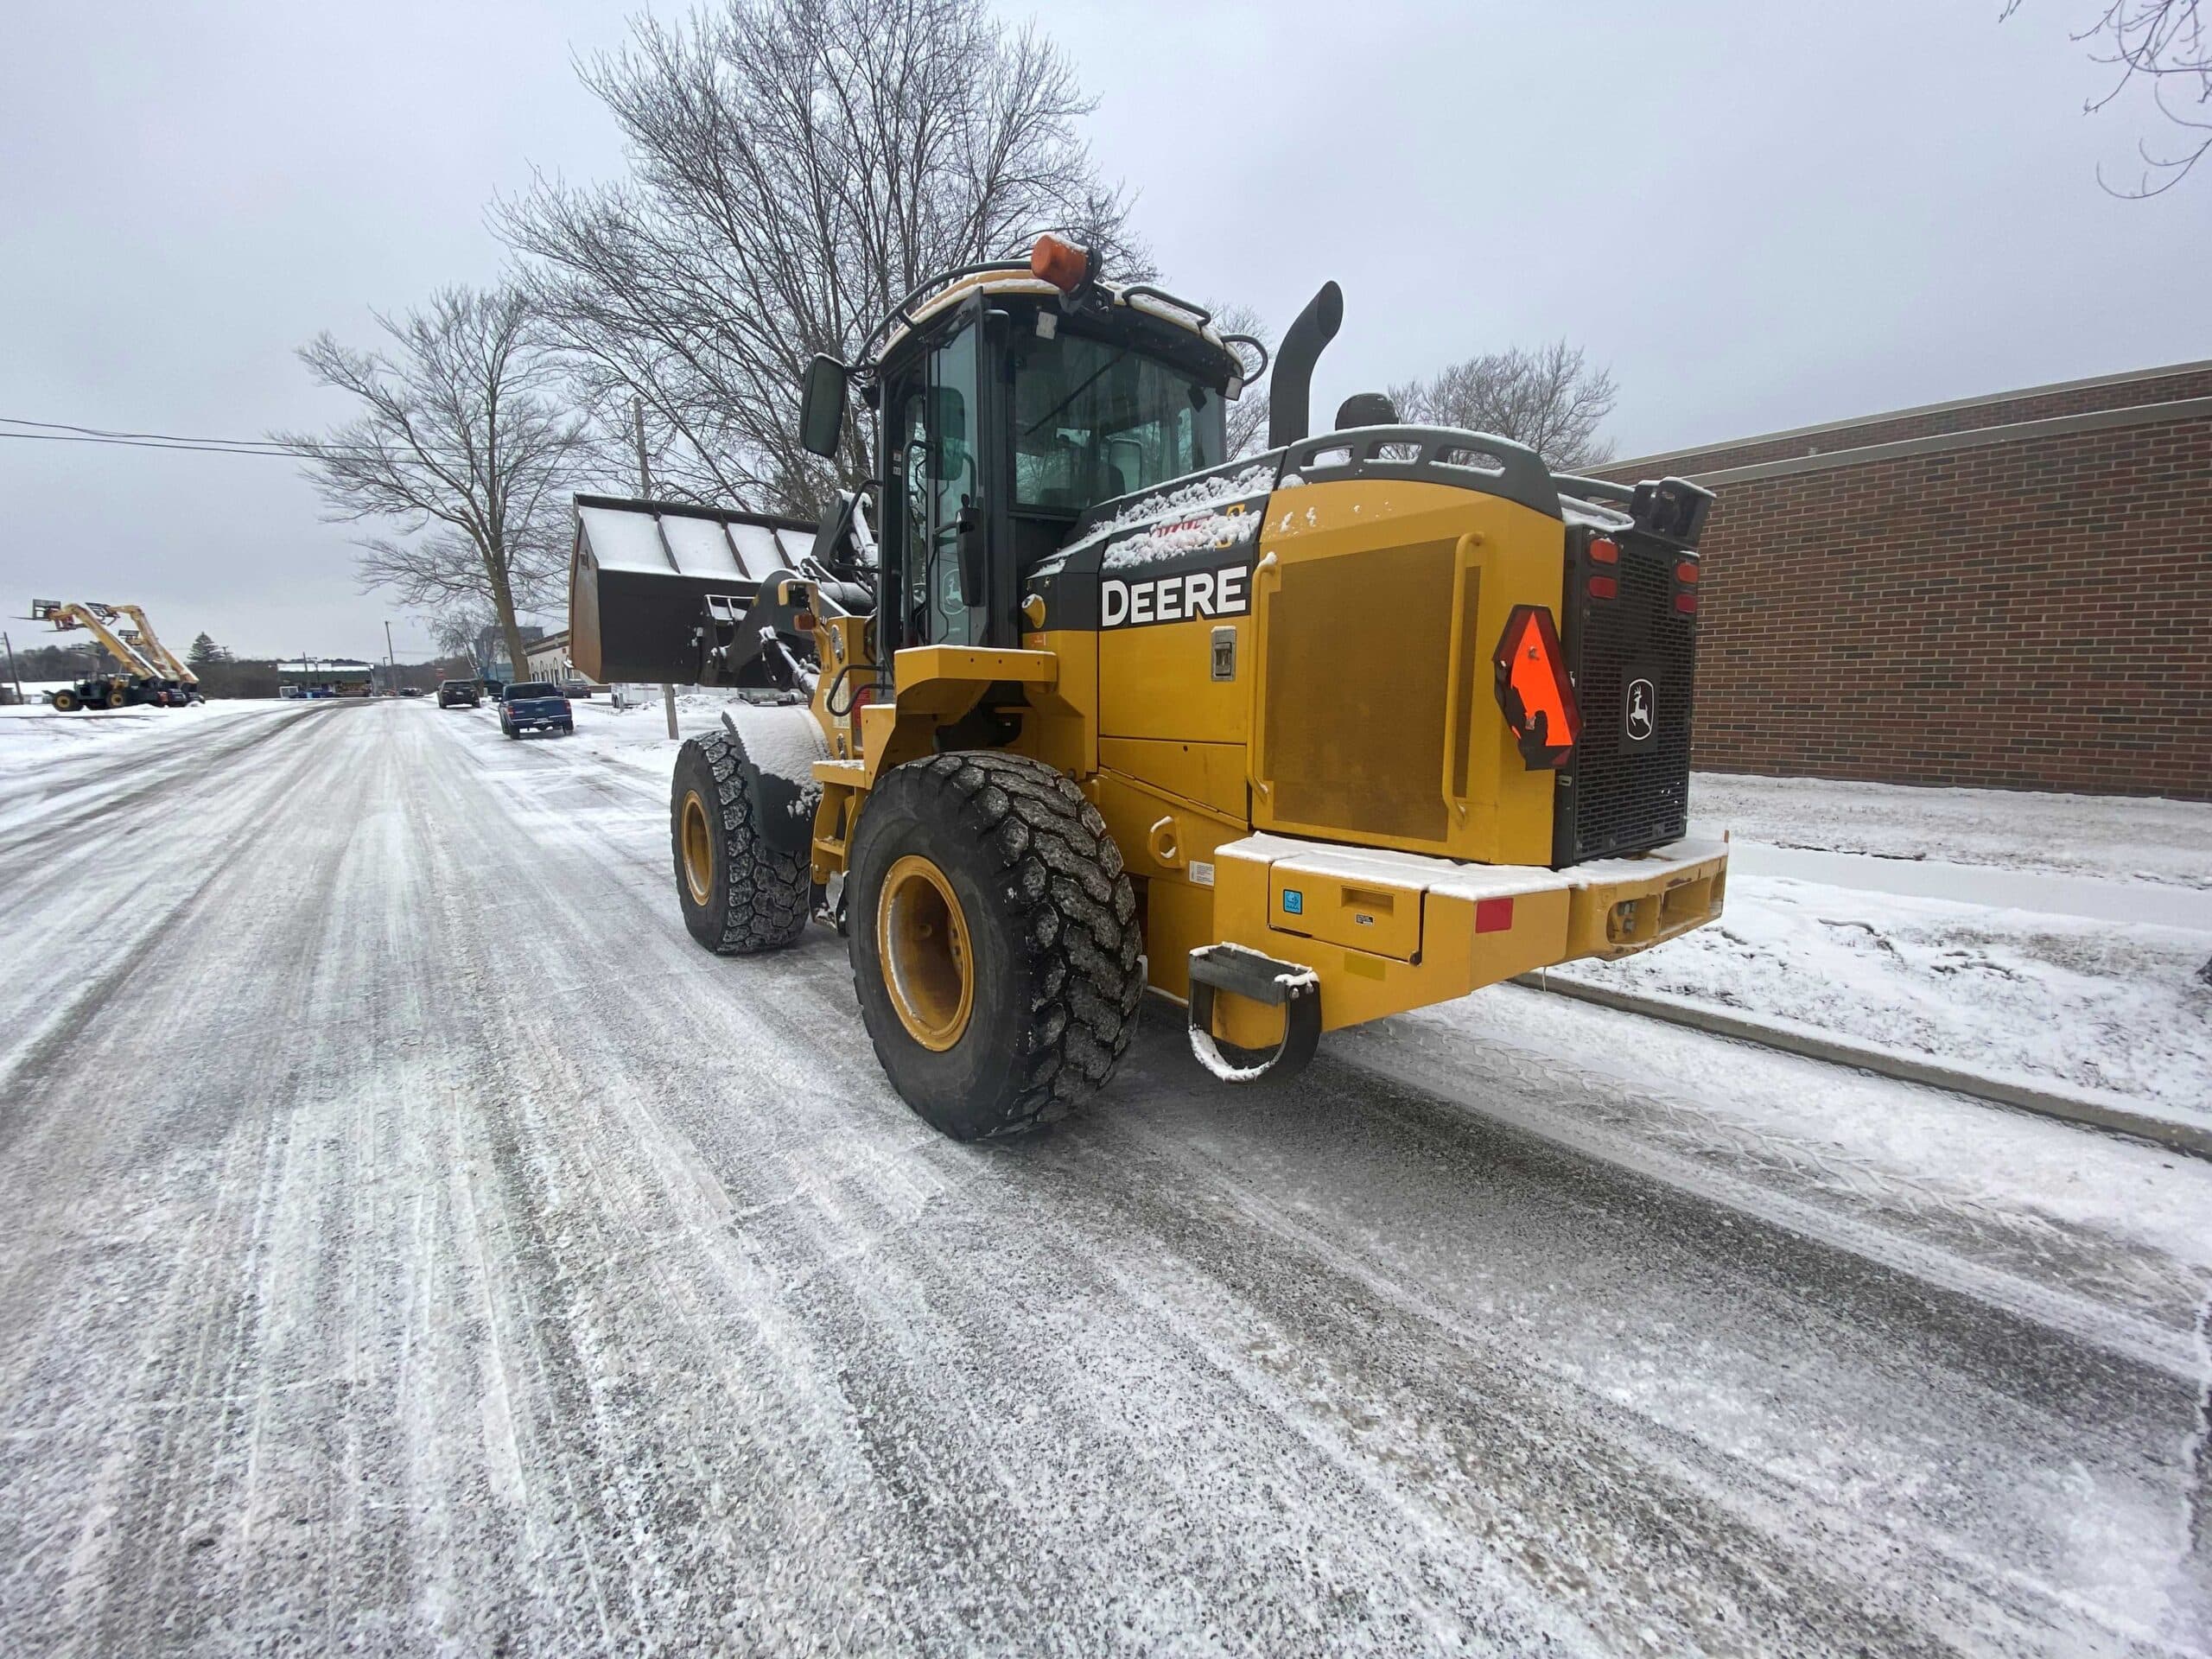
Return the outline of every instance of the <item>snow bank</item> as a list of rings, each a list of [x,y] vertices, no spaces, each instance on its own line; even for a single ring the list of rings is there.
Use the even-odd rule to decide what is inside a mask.
[[[1847,1038],[2026,1082],[2107,1090],[2158,1109],[2212,1122],[2212,985],[2199,976],[2212,955],[2212,807],[2172,802],[1698,775],[1693,785],[1693,825],[1700,833],[1735,832],[1726,912],[1719,922],[1621,963],[1580,962],[1553,971],[1567,978],[1623,990],[1659,993],[1751,1016],[1785,1019]]]
[[[1692,801],[1695,833],[1718,835],[1726,828],[1736,837],[1781,848],[1853,854],[1885,860],[1955,863],[2212,889],[2212,804],[2072,794],[1921,787],[1700,772],[1693,778]]]

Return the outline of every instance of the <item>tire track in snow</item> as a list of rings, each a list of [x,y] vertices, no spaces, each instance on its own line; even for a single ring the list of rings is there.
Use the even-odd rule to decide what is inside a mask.
[[[2177,1381],[1685,1191],[1333,1063],[1284,1097],[1211,1089],[1156,1021],[1115,1093],[1062,1131],[1012,1148],[959,1148],[928,1135],[888,1093],[861,1037],[841,944],[824,936],[762,963],[705,957],[674,915],[658,803],[594,802],[544,756],[401,703],[315,732],[309,771],[222,850],[231,882],[175,925],[171,968],[108,1001],[49,1058],[28,1132],[0,1152],[0,1194],[27,1217],[0,1255],[0,1395],[1,1574],[0,1647],[115,1649],[1071,1651],[1200,1647],[1276,1654],[1446,1648],[2158,1651],[2186,1643],[2119,1573],[2172,1537],[2174,1446],[2191,1402]],[[1499,1069],[1464,1084],[1571,1112],[1573,1091]],[[152,876],[206,852],[154,849]]]

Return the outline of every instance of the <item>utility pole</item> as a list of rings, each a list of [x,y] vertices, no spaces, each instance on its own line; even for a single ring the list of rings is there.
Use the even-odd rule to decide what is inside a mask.
[[[0,645],[5,647],[8,662],[10,677],[14,685],[16,705],[22,706],[24,702],[20,677],[12,649],[12,642],[5,632],[0,632]]]
[[[397,680],[395,655],[393,648],[390,620],[386,620],[384,625],[387,639],[387,693],[395,696],[398,690]]]
[[[640,499],[649,500],[652,493],[641,397],[632,396],[633,431],[639,479]],[[665,682],[662,685],[667,736],[673,741],[679,735],[673,684]]]

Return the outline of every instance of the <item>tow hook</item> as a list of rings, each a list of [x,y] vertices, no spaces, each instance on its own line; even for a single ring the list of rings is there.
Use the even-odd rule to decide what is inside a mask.
[[[1193,1054],[1206,1069],[1225,1083],[1242,1084],[1285,1080],[1301,1073],[1316,1052],[1322,1027],[1319,977],[1309,967],[1281,962],[1243,946],[1224,943],[1193,949],[1189,958],[1188,1033]],[[1253,1065],[1239,1065],[1226,1058],[1212,1033],[1212,1014],[1217,989],[1285,1009],[1285,1035],[1274,1050]]]

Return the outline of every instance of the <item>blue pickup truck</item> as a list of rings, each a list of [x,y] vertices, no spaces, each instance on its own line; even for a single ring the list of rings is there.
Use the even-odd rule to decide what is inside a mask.
[[[528,730],[574,733],[573,709],[568,697],[557,684],[541,682],[520,682],[505,686],[499,697],[500,728],[510,739],[518,739]]]

